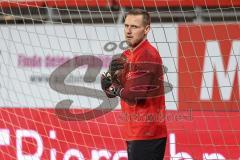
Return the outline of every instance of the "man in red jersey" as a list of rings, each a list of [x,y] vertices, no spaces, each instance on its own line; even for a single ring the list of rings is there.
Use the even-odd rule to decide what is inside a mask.
[[[121,98],[121,106],[123,113],[124,124],[123,129],[127,144],[128,160],[161,160],[164,158],[167,136],[167,131],[164,118],[165,116],[165,102],[163,82],[163,74],[162,61],[159,52],[151,45],[147,39],[147,35],[150,30],[150,16],[146,11],[139,9],[134,9],[129,11],[125,20],[125,27],[124,32],[126,41],[129,47],[130,48],[123,52],[120,58],[115,59],[114,58],[109,67],[109,71],[101,76],[101,85],[108,97],[112,98],[118,96]]]

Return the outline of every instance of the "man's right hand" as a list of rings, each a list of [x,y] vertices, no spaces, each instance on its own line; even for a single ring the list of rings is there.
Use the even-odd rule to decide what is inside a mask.
[[[102,90],[106,91],[112,84],[111,76],[110,73],[106,72],[108,73],[103,73],[101,76],[101,86]]]

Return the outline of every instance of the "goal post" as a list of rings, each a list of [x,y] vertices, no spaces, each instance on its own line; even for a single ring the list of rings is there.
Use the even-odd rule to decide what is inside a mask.
[[[165,86],[166,114],[163,118],[167,121],[168,137],[165,159],[177,160],[184,159],[240,159],[240,128],[238,123],[240,119],[239,89],[240,23],[240,1],[228,0],[134,0],[28,0],[21,1],[7,0],[0,2],[0,132],[0,159],[7,160],[39,159],[60,160],[78,159],[83,160],[123,160],[127,159],[126,143],[123,137],[121,124],[125,117],[122,113],[118,98],[107,99],[100,87],[100,74],[106,71],[113,56],[122,53],[127,47],[123,34],[124,30],[123,24],[126,13],[132,8],[143,8],[150,12],[152,21],[151,30],[148,36],[149,41],[155,46],[161,55],[166,71],[164,75]]]

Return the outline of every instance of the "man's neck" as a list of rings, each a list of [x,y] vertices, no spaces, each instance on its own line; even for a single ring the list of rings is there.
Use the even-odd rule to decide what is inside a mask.
[[[146,39],[145,37],[137,46],[133,47],[131,47],[129,48],[131,52],[135,51]]]

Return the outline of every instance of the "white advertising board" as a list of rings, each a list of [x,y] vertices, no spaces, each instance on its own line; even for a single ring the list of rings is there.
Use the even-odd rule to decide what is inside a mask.
[[[121,53],[126,46],[124,42],[123,26],[111,25],[61,25],[45,25],[4,25],[0,26],[0,39],[1,61],[1,91],[0,107],[28,107],[51,108],[55,106],[57,102],[63,99],[69,99],[74,100],[73,107],[94,108],[99,104],[101,100],[84,96],[74,95],[66,95],[56,92],[49,86],[48,79],[51,74],[56,68],[67,60],[71,59],[77,56],[86,55],[93,55],[100,58],[103,62],[101,73],[105,71],[113,55]],[[167,109],[176,109],[177,97],[177,30],[176,25],[171,25],[153,24],[152,29],[147,38],[156,46],[162,56],[164,64],[168,69],[168,73],[165,74],[165,80],[173,85],[173,90],[166,94]],[[65,83],[80,86],[85,86],[100,90],[99,77],[99,73],[95,82],[87,83],[83,81],[83,77],[86,71],[86,67],[80,67],[76,69],[66,78]]]

